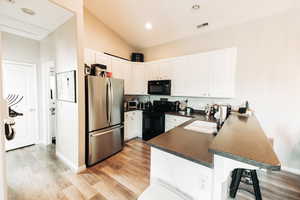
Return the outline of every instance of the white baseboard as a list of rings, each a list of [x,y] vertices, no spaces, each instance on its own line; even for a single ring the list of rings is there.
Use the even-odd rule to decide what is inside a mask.
[[[300,175],[300,169],[291,168],[287,167],[282,167],[282,170],[288,172],[298,175]]]
[[[56,152],[56,156],[64,163],[75,173],[79,173],[85,170],[86,169],[86,165],[79,166],[79,167],[73,164],[73,163],[60,153],[58,152]]]

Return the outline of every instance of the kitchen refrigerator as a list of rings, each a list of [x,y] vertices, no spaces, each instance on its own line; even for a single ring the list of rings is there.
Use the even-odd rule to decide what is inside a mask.
[[[123,104],[124,92],[124,80],[109,78],[105,78],[98,76],[92,76],[88,75],[86,78],[86,149],[86,162],[87,166],[91,166],[97,163],[122,150],[124,143],[124,108]]]

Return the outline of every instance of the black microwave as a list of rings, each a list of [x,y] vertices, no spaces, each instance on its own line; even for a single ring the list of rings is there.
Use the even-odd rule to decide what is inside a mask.
[[[155,80],[151,81],[148,81],[148,94],[151,95],[171,95],[171,80]]]

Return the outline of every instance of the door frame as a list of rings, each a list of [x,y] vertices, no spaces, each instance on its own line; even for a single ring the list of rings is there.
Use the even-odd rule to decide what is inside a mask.
[[[8,111],[4,99],[3,101],[2,87],[1,85],[0,90],[0,199],[6,200],[7,198],[7,188],[6,175],[6,171],[5,166],[6,168],[5,159],[6,161],[5,154],[5,142],[4,129],[4,125],[3,123]],[[0,82],[2,86],[2,32],[0,31],[0,77]]]
[[[35,105],[34,105],[36,112],[35,110],[34,120],[36,121],[35,130],[34,142],[36,145],[39,141],[39,127],[40,121],[38,116],[39,114],[39,101],[37,89],[37,68],[36,64],[30,63],[26,63],[22,62],[14,61],[4,59],[2,60],[1,61],[2,66],[1,70],[3,70],[4,64],[9,64],[22,65],[26,67],[31,67],[33,68],[33,72],[34,84],[33,88],[35,95]],[[3,81],[4,80],[1,80],[1,86]],[[4,99],[3,94],[1,95]],[[2,85],[1,88],[2,90]]]
[[[42,96],[41,102],[42,116],[41,115],[42,120],[40,124],[41,124],[42,129],[45,133],[43,136],[43,137],[41,142],[46,145],[48,145],[52,143],[51,141],[50,130],[50,126],[49,119],[50,121],[49,112],[50,92],[50,73],[51,69],[55,69],[56,68],[55,61],[48,61],[44,63],[41,63],[41,79],[42,77],[41,88],[42,92],[41,96]]]

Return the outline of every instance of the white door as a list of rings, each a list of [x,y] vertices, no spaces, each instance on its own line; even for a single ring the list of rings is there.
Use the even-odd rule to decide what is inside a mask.
[[[14,139],[10,141],[6,141],[5,146],[6,150],[10,150],[30,145],[35,144],[37,139],[37,117],[36,108],[37,110],[36,101],[36,80],[35,65],[20,64],[11,62],[3,62],[3,94],[4,98],[11,94],[19,95],[19,97],[23,96],[23,99],[17,104],[11,107],[14,110],[18,112],[23,113],[23,116],[19,116],[14,119],[16,123],[15,127],[16,135]]]

